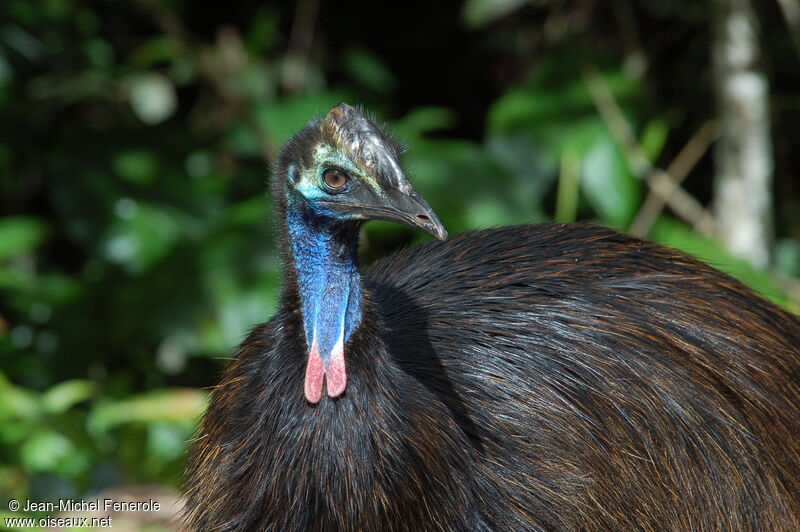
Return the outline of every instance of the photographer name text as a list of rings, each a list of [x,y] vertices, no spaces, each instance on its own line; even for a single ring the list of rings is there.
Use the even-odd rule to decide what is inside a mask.
[[[120,501],[108,498],[102,499],[98,499],[91,500],[82,500],[60,499],[56,502],[47,501],[39,502],[27,500],[24,507],[19,509],[25,512],[97,512],[101,511],[106,512],[156,512],[160,510],[160,503],[151,499],[144,501]]]

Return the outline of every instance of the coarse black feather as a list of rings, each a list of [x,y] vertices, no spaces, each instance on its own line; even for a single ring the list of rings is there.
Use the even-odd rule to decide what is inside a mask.
[[[348,384],[344,395],[311,405],[302,396],[306,355],[295,280],[287,275],[279,314],[251,332],[214,392],[190,460],[186,485],[187,523],[192,530],[334,531],[360,530],[800,530],[800,320],[759,297],[733,279],[677,251],[596,227],[542,224],[476,231],[401,251],[363,271],[363,321],[347,344]]]

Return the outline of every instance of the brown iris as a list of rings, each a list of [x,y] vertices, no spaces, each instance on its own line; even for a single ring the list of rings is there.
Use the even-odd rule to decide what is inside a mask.
[[[324,171],[322,178],[325,186],[330,192],[341,192],[344,188],[348,181],[348,175],[344,172],[335,168],[329,168]]]

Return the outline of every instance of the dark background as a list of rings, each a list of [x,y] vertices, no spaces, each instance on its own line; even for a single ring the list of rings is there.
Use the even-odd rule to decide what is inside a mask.
[[[185,449],[211,386],[249,327],[272,316],[280,283],[268,194],[269,163],[283,140],[310,118],[343,101],[364,106],[410,147],[403,161],[414,183],[452,233],[478,227],[551,220],[591,222],[627,230],[648,193],[587,87],[607,87],[651,164],[664,169],[715,114],[710,58],[712,10],[705,2],[686,0],[408,2],[394,6],[370,2],[223,2],[208,10],[188,1],[4,0],[0,5],[0,443],[0,512],[8,498],[82,497],[118,486],[178,486]],[[728,255],[720,244],[696,231],[667,207],[645,233],[651,239],[686,250],[735,275],[771,299],[796,311],[800,306],[800,185],[795,177],[800,161],[800,59],[777,1],[756,2],[764,69],[770,83],[770,112],[774,162],[772,267],[760,270]],[[365,262],[427,237],[389,223],[369,224],[363,250]],[[713,203],[713,147],[705,146],[682,186],[705,207]]]

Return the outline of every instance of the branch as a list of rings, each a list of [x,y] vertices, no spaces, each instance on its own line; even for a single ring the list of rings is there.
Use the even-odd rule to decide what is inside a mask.
[[[666,174],[674,180],[675,185],[680,185],[708,149],[716,137],[716,129],[713,121],[706,121],[690,139],[666,169]],[[629,232],[635,236],[646,237],[669,198],[658,194],[651,189],[630,226]]]
[[[584,67],[583,72],[584,82],[599,114],[606,124],[610,132],[622,150],[631,171],[635,176],[645,181],[653,194],[657,195],[679,216],[692,225],[697,232],[709,238],[714,234],[715,224],[713,216],[692,196],[677,184],[676,180],[663,170],[653,167],[637,140],[630,126],[602,76],[595,67]]]
[[[652,192],[657,195],[679,216],[692,225],[697,232],[704,236],[711,237],[714,232],[714,218],[693,196],[680,187],[669,174],[658,168],[653,167],[643,150],[604,79],[594,67],[583,68],[583,79],[596,108],[614,138],[621,148],[632,174],[645,181]]]

